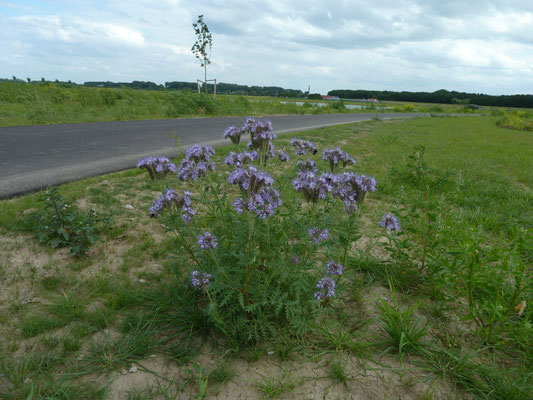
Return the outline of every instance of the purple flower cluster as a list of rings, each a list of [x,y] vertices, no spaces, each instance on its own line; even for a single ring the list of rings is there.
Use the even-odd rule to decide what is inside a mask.
[[[203,273],[200,272],[195,270],[191,272],[190,277],[190,282],[193,287],[205,291],[207,291],[211,280],[213,277],[213,275],[208,273],[203,272]]]
[[[327,264],[327,269],[323,278],[320,279],[316,287],[319,290],[314,293],[314,297],[319,301],[322,301],[335,296],[335,290],[336,282],[341,275],[343,274],[344,268],[340,263],[336,263],[330,260]]]
[[[308,171],[313,173],[317,173],[318,169],[315,162],[314,161],[310,159],[303,160],[305,161],[299,160],[297,163],[297,167],[299,171]]]
[[[308,202],[316,203],[320,199],[325,198],[327,192],[331,190],[330,186],[328,185],[328,181],[324,177],[324,173],[321,177],[316,176],[314,172],[307,171],[303,171],[298,173],[298,178],[293,180],[293,185],[294,189],[298,191],[303,193],[305,200]]]
[[[198,236],[198,240],[197,242],[200,246],[201,249],[205,250],[209,250],[214,248],[217,247],[217,239],[211,232],[207,231],[202,234]]]
[[[313,154],[317,154],[317,149],[312,142],[300,139],[294,139],[291,141],[291,145],[296,147],[296,154],[301,155],[306,155],[309,151]]]
[[[261,152],[265,153],[269,150],[272,150],[271,145],[271,141],[277,137],[273,130],[272,125],[270,121],[257,121],[253,118],[248,117],[242,129],[246,132],[250,134],[250,138],[251,140],[248,145],[249,148],[256,149]]]
[[[327,269],[325,273],[327,275],[339,276],[343,274],[344,269],[343,265],[339,263],[335,263],[334,261],[329,261],[327,264]]]
[[[173,205],[179,210],[183,210],[182,217],[186,222],[190,222],[196,213],[196,212],[191,206],[191,193],[187,191],[183,191],[180,196],[174,189],[166,189],[165,193],[158,198],[149,209],[150,216],[155,217],[160,214],[163,210],[172,206]]]
[[[206,146],[195,144],[186,151],[186,159],[197,162],[202,161],[208,161],[211,156],[215,154],[215,149],[211,146]]]
[[[259,157],[258,153],[255,151],[250,152],[241,152],[243,153],[230,152],[230,153],[225,160],[226,165],[233,165],[237,167],[242,167],[247,164],[251,163]]]
[[[263,219],[265,219],[269,216],[274,215],[276,209],[281,206],[282,202],[279,192],[271,187],[261,188],[257,193],[252,193],[245,198],[236,198],[233,203],[236,211],[240,214],[245,210],[252,211],[258,216]]]
[[[323,160],[328,161],[330,166],[331,172],[341,163],[343,167],[354,164],[355,160],[349,154],[345,152],[339,147],[329,150],[327,149],[322,152],[322,156]]]
[[[274,181],[272,177],[267,173],[252,166],[249,166],[247,170],[240,168],[235,169],[228,177],[228,182],[232,184],[237,184],[243,192],[248,193],[257,193],[262,187],[266,186],[270,187]]]
[[[275,211],[282,203],[280,195],[272,186],[274,182],[273,178],[268,174],[250,165],[247,170],[238,168],[231,173],[228,178],[229,183],[238,185],[245,198],[236,198],[233,204],[236,210],[239,214],[246,210],[255,212],[260,217],[264,219],[268,216],[273,215]]]
[[[381,227],[385,228],[390,231],[399,231],[400,229],[400,225],[399,221],[397,217],[390,213],[383,215],[381,220],[379,224]]]
[[[334,280],[330,276],[326,276],[321,278],[318,283],[316,287],[318,290],[314,294],[315,299],[319,301],[323,301],[324,300],[335,296],[335,287],[336,285]]]
[[[157,179],[161,179],[165,177],[168,173],[172,172],[176,172],[176,167],[168,158],[164,157],[151,157],[142,158],[137,164],[137,167],[141,169],[145,169],[148,171],[149,175],[152,180]]]
[[[276,152],[279,160],[282,162],[286,162],[290,160],[289,154],[280,149],[279,148]]]
[[[209,162],[210,157],[215,153],[214,149],[210,146],[194,145],[186,151],[186,156],[181,162],[178,171],[178,178],[183,181],[192,180],[196,180],[202,177],[209,171],[214,171],[215,167],[213,163]]]
[[[367,192],[372,192],[376,190],[376,182],[374,178],[363,175],[360,175],[352,173],[343,173],[338,175],[333,175],[333,184],[334,182],[333,196],[340,198],[344,202],[345,208],[347,212],[356,212],[358,208],[358,204],[363,202]]]
[[[321,242],[325,241],[329,239],[329,233],[328,229],[321,229],[316,227],[314,228],[310,228],[308,232],[309,236],[313,242],[317,244]]]
[[[243,131],[241,127],[241,129],[237,128],[233,125],[230,126],[224,130],[222,137],[226,139],[229,138],[233,144],[238,144],[242,135]]]

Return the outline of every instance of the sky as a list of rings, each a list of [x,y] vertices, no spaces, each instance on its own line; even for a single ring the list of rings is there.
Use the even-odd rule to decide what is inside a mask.
[[[278,86],[305,91],[310,84],[312,93],[325,93],[334,89],[351,89],[431,91],[442,89],[491,94],[533,93],[533,0],[508,1],[454,0],[261,0],[15,0],[0,0],[0,77],[41,80],[102,81],[127,82],[141,80],[163,83],[169,81],[195,81],[203,78],[203,68],[190,50],[196,39],[192,25],[201,13],[213,37],[208,77],[221,82],[265,86]]]

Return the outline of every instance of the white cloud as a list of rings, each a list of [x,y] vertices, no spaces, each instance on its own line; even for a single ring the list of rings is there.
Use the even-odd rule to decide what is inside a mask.
[[[338,0],[325,3],[319,0],[160,0],[115,1],[97,3],[75,0],[27,5],[20,1],[5,2],[0,2],[0,23],[3,28],[0,37],[0,77],[13,75],[67,79],[80,82],[91,80],[150,80],[160,83],[173,80],[194,81],[203,74],[190,49],[195,39],[191,24],[202,13],[213,35],[212,63],[207,74],[221,81],[253,85],[273,85],[304,89],[310,84],[314,91],[324,92],[336,88],[368,88],[398,90],[435,90],[440,88],[498,93],[522,92],[532,86],[533,38],[530,34],[533,15],[524,2],[513,4],[479,0],[422,1],[406,0]]]

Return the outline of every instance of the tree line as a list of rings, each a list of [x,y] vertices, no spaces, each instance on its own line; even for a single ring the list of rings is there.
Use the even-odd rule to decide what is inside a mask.
[[[287,89],[275,86],[251,86],[228,83],[217,83],[217,94],[233,94],[240,95],[263,96],[292,97],[303,97],[303,93],[301,90]],[[114,88],[118,88],[122,87],[126,88],[150,90],[186,90],[197,91],[197,83],[193,82],[175,81],[167,82],[163,85],[148,81],[134,81],[130,83],[122,82],[114,82],[107,81],[103,82],[86,82],[82,85],[87,86]],[[213,84],[208,84],[207,91],[213,93]],[[201,89],[205,89],[205,85],[201,84]]]
[[[456,104],[474,104],[482,106],[490,106],[513,107],[533,108],[533,95],[526,94],[506,95],[493,95],[470,93],[454,91],[449,91],[443,89],[433,92],[384,91],[372,90],[330,90],[327,95],[337,96],[343,99],[361,99],[376,98],[379,100],[431,103]]]

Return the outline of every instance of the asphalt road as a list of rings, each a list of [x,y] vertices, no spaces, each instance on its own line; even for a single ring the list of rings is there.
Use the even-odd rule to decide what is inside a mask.
[[[5,198],[40,189],[48,186],[134,167],[140,158],[151,155],[161,155],[172,156],[176,151],[176,137],[182,147],[188,147],[197,143],[216,146],[230,143],[220,137],[224,129],[232,124],[240,126],[246,118],[240,117],[222,117],[220,118],[199,118],[71,124],[12,127],[0,127],[0,198]],[[370,120],[376,114],[322,114],[320,115],[293,115],[264,117],[271,120],[276,133],[280,134],[340,124]],[[409,114],[379,114],[382,119],[418,117],[426,114],[411,113]]]

